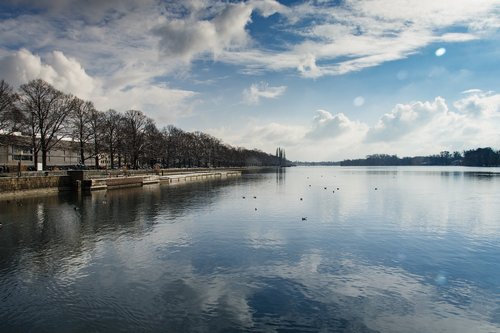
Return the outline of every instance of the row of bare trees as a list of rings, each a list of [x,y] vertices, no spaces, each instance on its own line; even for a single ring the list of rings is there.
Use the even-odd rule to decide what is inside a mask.
[[[20,86],[17,92],[5,81],[0,80],[0,130],[5,134],[1,137],[7,138],[14,132],[20,132],[30,136],[34,162],[36,166],[40,152],[44,171],[47,167],[47,153],[63,140],[71,139],[72,144],[77,151],[82,165],[91,164],[98,168],[100,157],[107,156],[111,168],[126,166],[133,168],[152,167],[156,165],[163,167],[219,167],[261,165],[280,165],[281,158],[260,151],[233,147],[210,135],[202,132],[187,132],[171,125],[158,129],[154,121],[139,110],[129,110],[123,113],[112,110],[103,112],[96,109],[92,102],[83,100],[75,96],[63,93],[41,79],[36,79]]]

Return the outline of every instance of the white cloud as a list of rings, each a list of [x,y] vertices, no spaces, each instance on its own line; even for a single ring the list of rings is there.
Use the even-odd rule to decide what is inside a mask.
[[[87,74],[85,70],[77,60],[73,58],[67,58],[61,51],[54,51],[46,56],[46,63],[57,73],[57,77],[53,78],[53,83],[56,87],[73,93],[84,99],[89,99],[93,97],[92,94],[95,89],[98,88],[99,83]]]
[[[409,104],[398,104],[391,112],[384,114],[375,126],[368,132],[366,140],[370,142],[395,140],[410,133],[415,130],[420,128],[432,120],[435,115],[441,113],[446,113],[448,108],[444,99],[438,96],[433,102],[413,102]]]
[[[500,116],[500,95],[493,92],[484,92],[478,89],[472,89],[462,92],[467,95],[467,96],[457,101],[453,104],[456,109],[461,113],[463,113],[478,116],[489,117]]]
[[[248,88],[243,91],[243,95],[245,103],[252,105],[259,104],[261,98],[274,99],[282,95],[286,90],[286,86],[278,86],[274,87],[265,82],[261,82],[257,84],[253,84]]]
[[[60,51],[54,51],[46,55],[45,62],[38,56],[25,49],[19,51],[8,55],[0,59],[0,71],[4,76],[5,80],[16,87],[33,79],[40,78],[60,89],[68,93],[72,93],[82,98],[90,98],[94,90],[98,86],[98,82],[88,75],[76,59],[68,58]]]
[[[111,108],[121,111],[132,109],[141,109],[160,123],[164,125],[190,111],[190,100],[197,95],[194,91],[168,88],[168,86],[149,82],[147,78],[130,76],[123,78],[116,77],[110,85],[104,84],[102,79],[89,76],[83,67],[76,59],[66,57],[63,52],[55,51],[46,54],[43,58],[25,49],[21,50],[7,55],[0,59],[0,72],[4,74],[4,79],[15,87],[37,78],[41,78],[51,84],[56,88],[66,93],[71,93],[83,99],[93,101],[98,109],[105,110]]]
[[[431,0],[346,0],[333,7],[330,1],[309,1],[286,6],[274,0],[251,0],[244,2],[209,0],[172,1],[138,0],[87,1],[17,0],[8,1],[30,7],[27,11],[19,7],[0,20],[2,43],[0,50],[0,68],[3,78],[15,86],[39,76],[60,89],[94,101],[99,108],[127,109],[133,107],[144,110],[161,122],[177,118],[190,111],[197,93],[188,89],[175,89],[176,81],[195,61],[209,71],[219,69],[211,66],[213,60],[236,67],[222,66],[224,70],[252,74],[268,71],[294,72],[304,77],[317,78],[326,75],[340,75],[404,58],[419,52],[425,47],[446,47],[449,42],[464,42],[480,38],[490,38],[500,25],[497,4],[490,0],[456,0],[452,4]],[[470,91],[454,104],[436,100],[402,104],[381,117],[380,122],[372,126],[358,121],[346,110],[342,113],[319,112],[308,124],[281,124],[254,121],[226,142],[253,147],[270,147],[274,150],[276,142],[289,143],[302,156],[312,159],[359,157],[366,153],[416,151],[432,153],[441,148],[463,148],[467,144],[499,146],[494,129],[498,125],[498,94],[478,91]],[[262,99],[283,96],[286,86],[250,85],[244,92],[245,102],[257,104]],[[260,21],[270,24],[264,34],[253,26],[252,18],[258,17]],[[445,67],[436,67],[429,75],[442,77],[449,74]],[[414,74],[401,69],[396,75],[399,80],[414,78]],[[265,139],[237,138],[243,134],[262,135]],[[274,45],[266,44],[268,37]]]
[[[218,58],[232,63],[245,65],[253,69],[282,70],[295,69],[304,77],[315,78],[326,75],[339,75],[379,65],[387,62],[406,58],[429,44],[439,42],[465,42],[482,37],[480,26],[474,22],[481,22],[484,17],[500,23],[498,18],[492,18],[492,14],[495,10],[495,5],[488,1],[473,2],[462,0],[452,6],[448,4],[434,1],[385,1],[381,0],[369,1],[350,0],[337,7],[321,2],[303,4],[290,7],[288,12],[281,12],[289,18],[289,26],[286,31],[296,31],[304,40],[297,43],[289,43],[287,50],[278,53],[267,50],[236,50],[232,52],[226,52]],[[450,27],[475,25],[477,29],[461,33],[442,32]],[[490,22],[487,27],[494,26]]]
[[[214,0],[197,0],[163,3],[152,0],[101,1],[93,0],[84,4],[80,1],[41,1],[14,0],[10,2],[37,9],[8,19],[0,20],[0,34],[5,45],[17,45],[33,50],[61,50],[69,58],[77,58],[88,71],[113,78],[119,73],[131,71],[131,75],[148,75],[150,79],[155,76],[168,74],[179,69],[179,63],[188,66],[194,60],[211,59],[240,66],[240,72],[248,73],[293,70],[305,77],[315,78],[326,75],[339,75],[407,57],[432,43],[462,42],[484,37],[500,25],[497,4],[488,0],[457,0],[452,4],[428,0],[375,0],[371,1],[347,0],[335,6],[323,1],[310,2],[286,6],[274,0],[253,0],[237,3]],[[285,32],[291,39],[285,38],[272,48],[255,40],[250,27],[254,13],[264,17],[280,14],[278,22],[269,27],[278,33]],[[446,32],[455,27],[469,29],[459,33]]]
[[[44,61],[48,61],[47,54],[54,50],[59,50],[69,59],[77,59],[90,75],[104,77],[103,84],[112,85],[116,77],[139,78],[140,81],[149,80],[156,76],[171,72],[179,66],[168,59],[158,57],[157,39],[150,31],[162,21],[161,10],[162,6],[154,1],[127,0],[123,1],[91,1],[84,4],[77,0],[63,1],[48,1],[32,2],[21,0],[20,4],[27,6],[29,10],[20,10],[21,14],[17,16],[15,11],[10,19],[0,20],[0,35],[2,35],[2,46],[6,49],[0,49],[0,56],[10,54],[13,47],[28,49],[31,53],[38,53],[45,57]],[[37,9],[30,12],[29,7]]]
[[[224,6],[212,19],[199,19],[197,15],[191,15],[185,18],[170,19],[166,22],[154,30],[155,34],[160,37],[159,45],[164,54],[175,59],[179,59],[185,62],[189,62],[205,54],[210,54],[216,58],[224,51],[230,51],[240,49],[250,44],[251,38],[245,28],[251,21],[252,12],[255,10],[266,17],[286,8],[273,0],[261,0],[259,1],[251,1],[244,3],[231,3]],[[205,7],[198,3],[194,8],[198,12]]]
[[[211,134],[221,138],[226,142],[232,145],[256,148],[272,153],[278,146],[286,148],[288,158],[303,160],[332,160],[346,157],[359,152],[359,147],[362,147],[362,140],[368,130],[368,126],[360,122],[350,120],[342,113],[332,115],[329,111],[318,110],[309,124],[265,123],[257,119],[251,119],[241,127],[210,129]]]
[[[352,121],[342,113],[340,113],[333,115],[329,112],[324,110],[317,110],[313,120],[313,124],[311,128],[307,133],[306,138],[311,139],[330,139],[335,138],[343,134],[356,132],[356,134],[362,134],[366,130],[366,125]]]
[[[252,137],[257,138],[258,143],[256,146],[255,144],[251,147],[260,147],[264,144],[272,143],[278,146],[287,146],[299,144],[302,139],[304,135],[304,129],[302,126],[286,125],[272,122],[268,124],[261,125],[257,125],[251,128],[248,134]],[[273,147],[269,147],[270,150],[265,151],[274,151]]]
[[[239,128],[235,126],[228,127],[224,126],[217,128],[212,128],[205,130],[210,134],[222,139],[222,141],[231,145],[245,147],[251,149],[256,148],[268,152],[274,152],[277,146],[292,148],[300,145],[304,138],[308,129],[302,125],[275,123],[277,122],[265,123],[255,119],[249,119],[246,124]]]
[[[179,58],[188,63],[194,56],[200,53],[211,51],[216,52],[217,44],[221,43],[217,39],[217,33],[214,25],[207,21],[195,22],[189,22],[181,20],[172,20],[155,31],[161,37],[160,44],[160,48],[167,57]],[[230,43],[232,40],[226,40],[225,43]]]
[[[481,89],[473,88],[474,89],[470,89],[463,91],[462,90],[462,94],[466,94],[481,93],[482,91]]]
[[[264,17],[268,17],[277,13],[280,13],[286,15],[290,12],[289,8],[279,2],[275,0],[252,0],[248,2],[250,3],[250,5],[256,10]]]
[[[0,59],[0,70],[4,79],[11,84],[16,87],[23,83],[25,83],[30,80],[39,77],[47,81],[52,79],[56,74],[53,68],[45,64],[42,64],[40,57],[34,55],[26,49],[22,49],[14,54],[10,54]]]
[[[443,150],[458,151],[480,147],[500,147],[500,140],[497,133],[500,125],[500,95],[492,92],[487,93],[477,92],[473,90],[471,94],[451,104],[454,108],[450,109],[444,99],[437,97],[433,102],[413,102],[409,104],[398,105],[389,113],[383,115],[377,124],[369,130],[364,142],[372,150],[368,153],[394,153],[405,156],[410,155],[424,155],[436,153]]]
[[[383,115],[375,125],[371,126],[363,122],[352,120],[343,113],[333,114],[325,110],[318,110],[309,124],[266,123],[253,119],[241,127],[214,129],[210,130],[211,134],[221,137],[227,143],[248,147],[252,147],[271,152],[278,146],[285,147],[288,157],[292,159],[316,161],[321,160],[341,160],[349,158],[361,158],[369,154],[379,153],[396,154],[400,156],[411,156],[436,154],[443,150],[458,151],[480,147],[500,147],[498,132],[500,125],[500,94],[491,92],[485,93],[473,89],[470,95],[452,103],[452,110],[443,98],[437,97],[432,101],[417,101],[405,104],[398,104],[389,112]]]
[[[125,89],[111,89],[103,91],[101,95],[94,98],[95,103],[98,108],[105,110],[110,108],[122,111],[130,109],[138,109],[143,111],[150,117],[156,120],[158,126],[161,126],[173,123],[179,118],[184,116],[190,113],[192,106],[190,102],[197,94],[192,91],[178,89],[174,89],[161,85],[153,85],[149,83],[141,84]]]

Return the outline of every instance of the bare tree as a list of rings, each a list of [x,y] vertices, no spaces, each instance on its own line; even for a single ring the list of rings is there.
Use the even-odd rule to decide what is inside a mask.
[[[87,150],[87,145],[89,141],[91,136],[91,132],[89,126],[89,118],[90,110],[93,106],[91,102],[86,102],[76,97],[74,103],[74,108],[71,114],[71,122],[72,138],[78,143],[80,158],[80,163],[84,165],[86,157],[85,156],[85,150]]]
[[[163,135],[165,139],[165,147],[164,147],[166,154],[166,163],[167,167],[180,167],[182,159],[182,152],[181,154],[182,148],[181,141],[183,134],[184,136],[184,131],[172,125],[169,125],[162,130]]]
[[[61,140],[63,136],[68,134],[65,127],[67,125],[65,121],[74,107],[75,103],[74,97],[63,93],[41,79],[36,79],[20,86],[21,93],[20,102],[22,109],[28,116],[29,121],[34,153],[34,162],[37,163],[37,154],[40,149],[42,153],[42,166],[45,171],[47,168],[47,153]]]
[[[99,167],[99,158],[102,145],[103,132],[104,122],[104,114],[94,108],[94,106],[90,101],[89,112],[89,124],[90,136],[92,143],[92,152],[94,159],[95,163],[95,168],[98,169]]]
[[[120,142],[119,131],[123,117],[116,111],[111,109],[104,113],[103,123],[104,125],[102,130],[103,132],[103,140],[105,147],[102,149],[109,154],[110,162],[110,166],[113,170],[114,166],[115,155],[119,149],[119,140]]]
[[[166,139],[158,129],[155,123],[152,119],[148,119],[147,123],[145,127],[145,134],[144,157],[144,163],[148,164],[150,167],[154,167],[155,164],[164,162],[165,157],[166,153],[164,148],[166,143]]]
[[[139,166],[139,158],[143,150],[145,142],[145,134],[146,124],[148,123],[148,119],[141,111],[135,110],[127,110],[124,115],[123,126],[124,124],[123,131],[124,136],[123,141],[126,154],[129,162],[132,168],[137,169]]]
[[[21,130],[25,123],[23,120],[22,115],[16,106],[19,96],[15,93],[13,89],[8,83],[1,79],[0,84],[0,131],[7,135],[8,135],[17,130]]]

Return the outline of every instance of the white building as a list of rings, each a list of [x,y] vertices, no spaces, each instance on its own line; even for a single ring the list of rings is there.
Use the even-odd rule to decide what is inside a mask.
[[[0,167],[12,169],[16,169],[20,161],[25,170],[29,167],[37,168],[34,165],[34,157],[31,139],[29,136],[23,136],[17,133],[13,135],[8,136],[0,133]],[[56,167],[75,166],[80,164],[79,156],[77,146],[73,141],[61,140],[55,147],[48,152],[47,157],[47,165],[50,167]],[[42,154],[40,150],[38,153],[38,163],[42,163]]]

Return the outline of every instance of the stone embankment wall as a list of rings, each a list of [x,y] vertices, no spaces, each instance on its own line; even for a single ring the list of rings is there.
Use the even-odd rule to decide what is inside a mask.
[[[51,188],[58,189],[71,189],[72,185],[71,177],[67,176],[36,176],[34,177],[0,177],[0,193],[9,192],[14,192],[30,190],[51,189]]]
[[[135,186],[142,186],[148,184],[173,183],[183,182],[213,178],[236,176],[241,176],[242,169],[219,169],[215,170],[207,169],[191,169],[157,170],[151,173],[151,170],[129,171],[84,171],[78,170],[52,174],[48,172],[44,173],[23,173],[21,177],[16,177],[12,175],[9,177],[0,177],[0,196],[5,195],[15,195],[25,193],[32,191],[42,191],[46,190],[51,191],[72,190],[76,191],[89,190],[106,190],[116,188]]]

